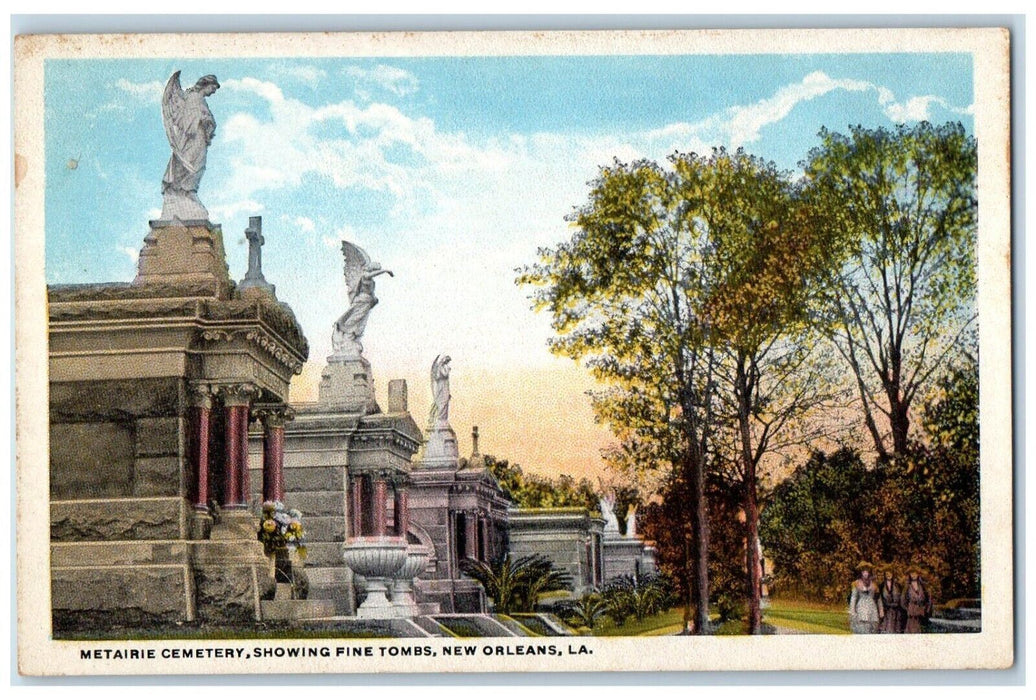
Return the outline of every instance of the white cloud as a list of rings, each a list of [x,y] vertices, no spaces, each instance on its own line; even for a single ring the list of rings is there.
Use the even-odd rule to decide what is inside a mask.
[[[954,107],[941,97],[934,95],[914,96],[903,102],[897,102],[892,92],[884,88],[879,88],[879,102],[888,118],[897,123],[931,120],[931,106],[935,104],[952,113],[963,115],[969,115],[973,113],[973,105],[963,108]]]
[[[152,81],[144,83],[134,83],[123,78],[115,82],[115,87],[133,97],[143,103],[152,103],[156,104],[160,103],[164,88],[164,83],[161,81]]]
[[[323,69],[312,66],[290,64],[277,64],[272,67],[272,72],[276,75],[293,78],[302,82],[311,87],[316,87],[327,76],[327,72]]]
[[[248,216],[255,216],[260,215],[265,208],[263,204],[251,199],[242,199],[235,201],[231,201],[217,202],[208,207],[210,214],[210,218],[215,221],[230,221],[241,215]]]
[[[302,231],[307,233],[311,233],[315,231],[315,224],[313,220],[305,216],[296,216],[292,222],[294,225]]]
[[[126,246],[116,246],[116,251],[126,255],[131,261],[134,266],[137,264],[139,256],[139,249],[134,247]]]
[[[356,66],[350,66],[345,69],[345,74],[356,81],[357,92],[363,96],[369,96],[364,87],[374,86],[400,97],[412,94],[418,90],[418,80],[414,75],[402,69],[382,64],[380,64],[371,69],[367,69]]]

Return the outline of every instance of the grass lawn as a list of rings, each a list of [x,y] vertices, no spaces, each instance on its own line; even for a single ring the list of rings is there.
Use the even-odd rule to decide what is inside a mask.
[[[621,626],[616,626],[612,620],[606,616],[602,617],[594,627],[593,636],[650,636],[674,634],[683,628],[684,607],[679,607],[638,620],[631,618]]]
[[[793,600],[771,599],[769,607],[763,611],[764,621],[775,626],[789,628],[812,634],[850,634],[848,615],[845,605]]]

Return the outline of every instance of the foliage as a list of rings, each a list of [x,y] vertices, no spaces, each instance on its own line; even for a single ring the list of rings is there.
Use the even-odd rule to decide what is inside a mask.
[[[856,452],[844,449],[829,455],[815,453],[775,490],[762,519],[761,536],[767,556],[772,559],[775,570],[774,588],[778,593],[831,601],[843,600],[861,562],[869,561],[876,572],[891,570],[903,581],[909,567],[920,567],[934,598],[971,597],[979,595],[979,456],[977,359],[966,354],[960,364],[952,366],[937,382],[937,391],[925,403],[922,422],[932,439],[928,444],[913,443],[905,456],[867,468]]]
[[[495,613],[506,614],[514,612],[533,612],[540,597],[548,593],[569,589],[572,583],[571,575],[555,567],[549,559],[541,554],[528,555],[514,559],[509,553],[492,564],[481,561],[466,559],[461,562],[461,568],[464,573],[479,582],[484,588],[488,597],[492,599]]]
[[[306,556],[306,536],[301,520],[302,516],[301,512],[295,509],[287,510],[282,502],[276,501],[263,502],[259,528],[257,534],[258,540],[263,543],[265,552],[268,557],[279,549],[289,549],[296,550],[301,558]]]
[[[647,575],[636,578],[630,575],[625,575],[609,579],[601,595],[606,613],[616,626],[623,626],[628,619],[633,618],[638,621],[667,609],[677,602],[673,582],[664,575]]]
[[[912,405],[925,391],[933,374],[952,356],[975,318],[977,200],[975,194],[977,147],[960,124],[933,125],[923,121],[915,126],[900,125],[894,131],[854,127],[848,136],[822,130],[821,145],[811,151],[805,164],[806,193],[817,212],[817,223],[829,236],[841,263],[834,268],[826,331],[854,374],[866,426],[881,460],[907,453]]]
[[[607,606],[604,598],[600,592],[592,591],[585,594],[575,601],[566,606],[564,613],[565,620],[574,626],[593,629],[599,618],[605,614]]]
[[[576,481],[573,477],[563,474],[556,478],[546,477],[525,473],[519,465],[510,463],[505,459],[499,459],[487,454],[484,459],[487,468],[494,477],[507,498],[518,508],[542,508],[581,507],[595,513],[600,511],[599,497],[589,480],[585,478]]]

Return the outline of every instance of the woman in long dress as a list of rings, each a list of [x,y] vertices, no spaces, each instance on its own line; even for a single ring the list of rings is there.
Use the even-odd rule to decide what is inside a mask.
[[[879,626],[879,633],[899,633],[903,632],[904,613],[902,606],[902,590],[895,580],[894,574],[890,571],[886,571],[880,593],[883,612]]]
[[[919,633],[924,632],[924,623],[931,613],[932,607],[931,598],[917,571],[910,571],[909,576],[909,581],[903,593],[903,604],[906,614],[905,633]]]
[[[879,588],[872,579],[870,571],[865,569],[861,571],[860,577],[853,584],[850,597],[849,613],[851,631],[855,634],[873,634],[877,632],[881,616],[881,598]]]

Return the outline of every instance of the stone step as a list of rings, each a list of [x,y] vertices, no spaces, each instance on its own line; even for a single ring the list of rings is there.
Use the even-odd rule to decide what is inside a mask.
[[[265,600],[260,602],[261,612],[263,620],[291,621],[296,620],[311,620],[331,617],[335,615],[335,607],[333,601],[327,600],[308,599],[306,600]]]
[[[182,565],[188,562],[191,542],[183,540],[161,540],[153,541],[64,542],[51,544],[51,566],[55,568],[91,568],[115,566],[164,565]]]

